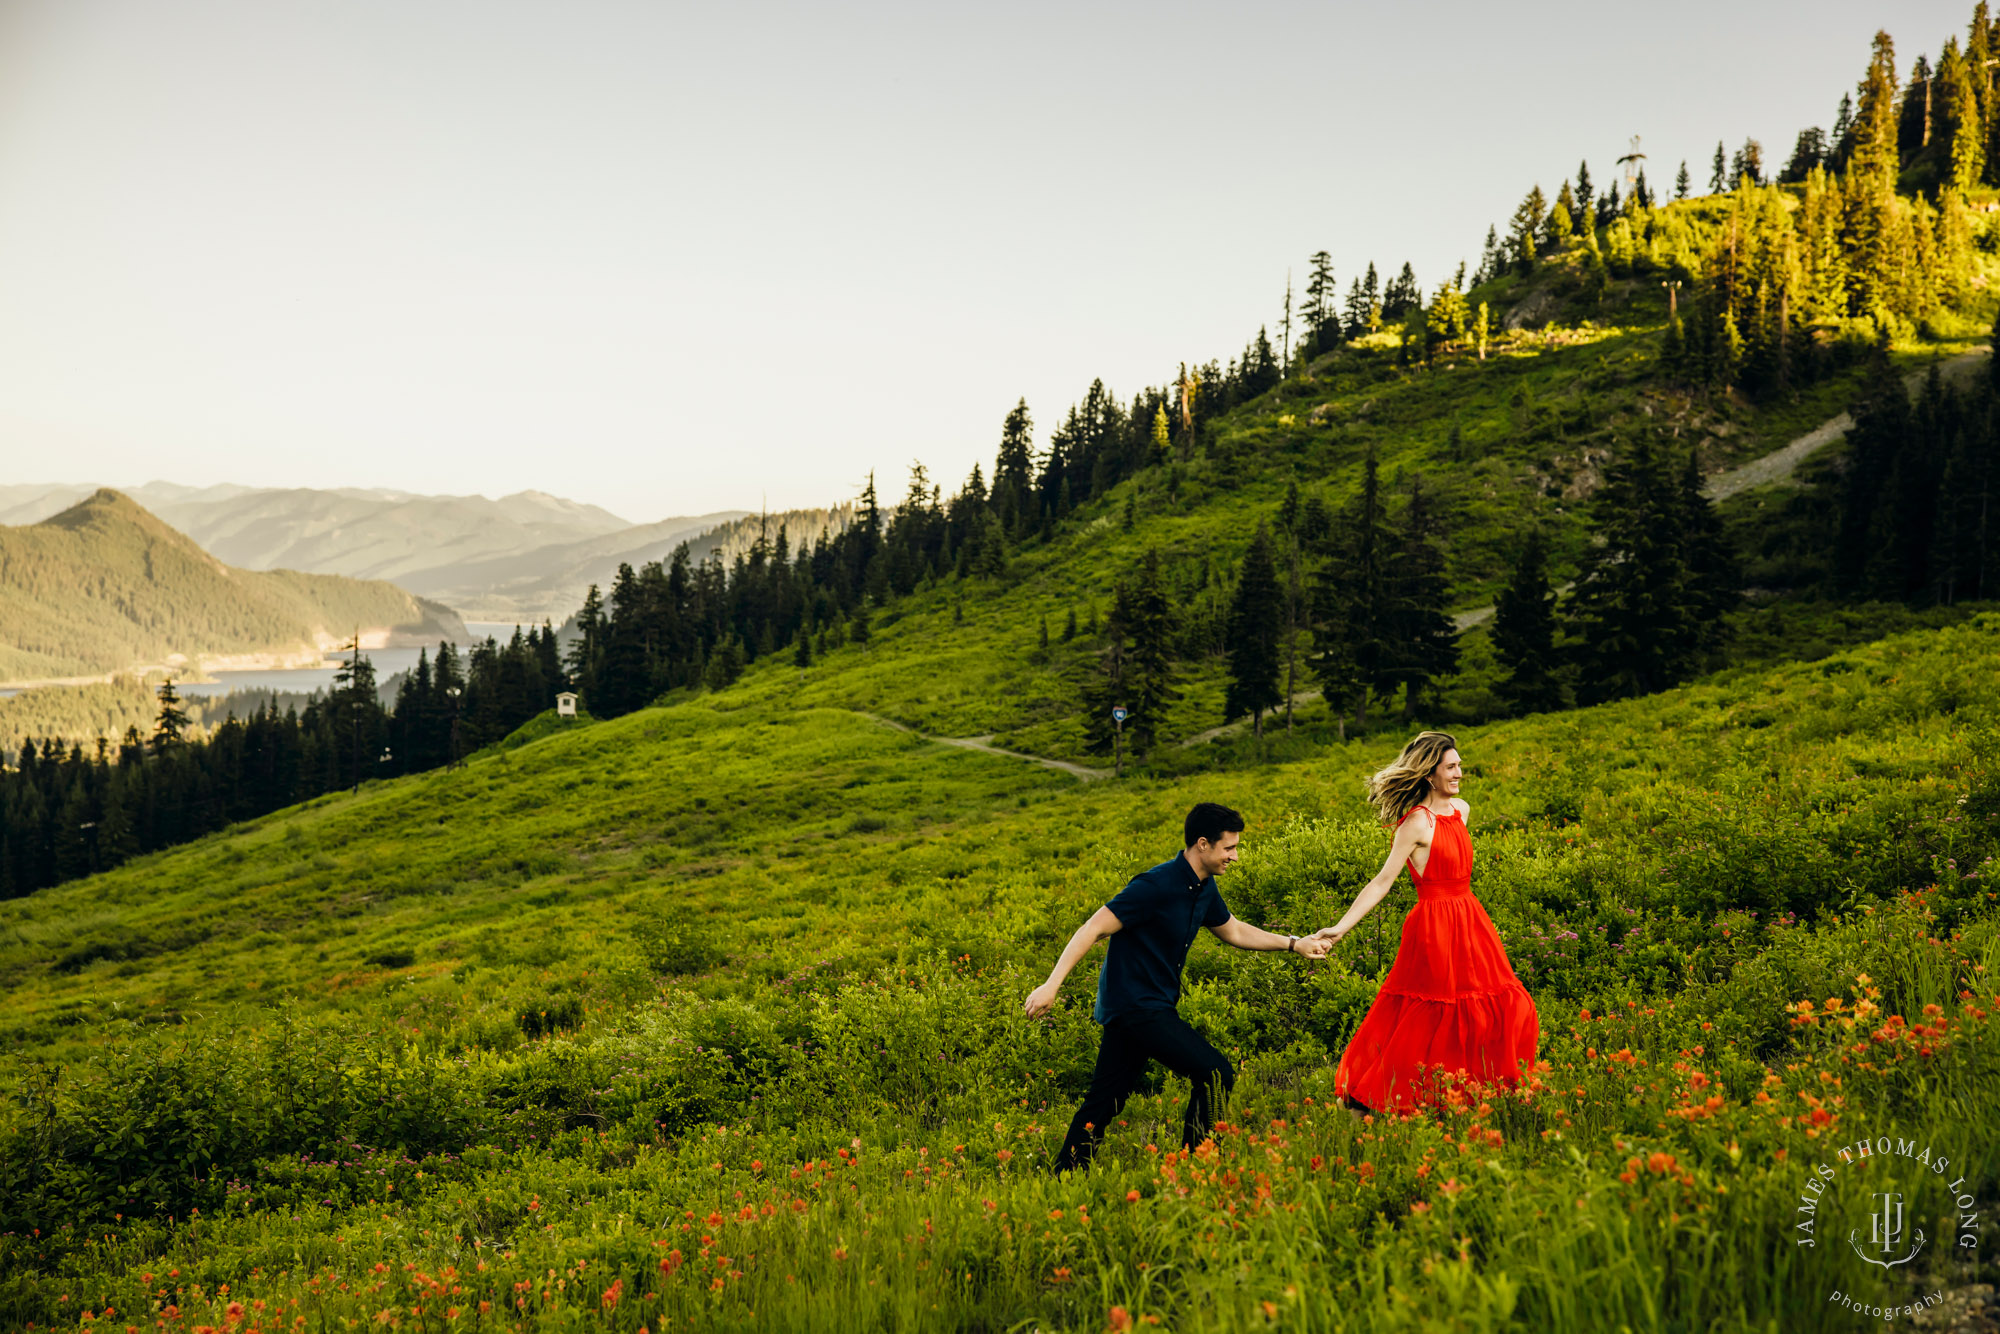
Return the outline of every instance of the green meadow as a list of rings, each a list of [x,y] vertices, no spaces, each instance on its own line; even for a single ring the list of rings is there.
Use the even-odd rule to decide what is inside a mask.
[[[1387,847],[1358,800],[1384,741],[1324,745],[1312,758],[1202,776],[1087,783],[1025,762],[939,745],[836,708],[747,709],[725,696],[684,702],[482,753],[462,768],[365,788],[4,906],[5,1058],[16,1092],[4,1132],[6,1321],[14,1326],[423,1327],[1166,1329],[1833,1328],[1852,1318],[1825,1299],[1871,1283],[1842,1245],[1799,1246],[1794,1213],[1809,1166],[1866,1137],[1923,1137],[1983,1201],[2000,1164],[1995,912],[1984,878],[2000,832],[2000,730],[1989,692],[2000,618],[1984,617],[1769,671],[1746,670],[1642,700],[1464,730],[1480,892],[1541,1012],[1543,1065],[1517,1094],[1466,1092],[1442,1115],[1365,1122],[1330,1104],[1331,1064],[1392,956],[1406,888],[1323,965],[1197,945],[1185,1008],[1239,1064],[1238,1098],[1210,1147],[1180,1155],[1171,1079],[1133,1101],[1092,1174],[1059,1180],[1046,1170],[1094,1053],[1087,977],[1072,980],[1057,1016],[1030,1024],[1018,1007],[1071,928],[1134,870],[1172,853],[1180,810],[1201,797],[1236,802],[1250,818],[1244,862],[1224,891],[1245,918],[1296,932],[1332,920]],[[1991,1272],[1949,1245],[1950,1219],[1899,1298]]]

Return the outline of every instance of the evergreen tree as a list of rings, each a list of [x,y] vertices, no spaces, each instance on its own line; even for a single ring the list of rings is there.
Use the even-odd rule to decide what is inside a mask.
[[[1825,132],[1816,127],[1809,127],[1799,132],[1791,159],[1777,178],[1781,184],[1802,184],[1811,173],[1826,161],[1827,149]]]
[[[1831,131],[1827,165],[1832,169],[1839,170],[1844,168],[1852,150],[1852,134],[1854,119],[1854,106],[1851,94],[1844,92]]]
[[[1575,190],[1569,201],[1572,210],[1571,223],[1572,232],[1580,231],[1588,225],[1593,215],[1594,193],[1587,162],[1580,161],[1576,177]]]
[[[1282,703],[1278,680],[1282,659],[1280,642],[1285,618],[1284,597],[1278,582],[1273,545],[1267,526],[1260,521],[1244,559],[1229,612],[1228,677],[1224,708],[1224,721],[1248,713],[1252,716],[1254,733],[1260,738],[1262,714]]]
[[[1729,624],[1727,617],[1741,601],[1740,567],[1712,502],[1703,493],[1703,482],[1695,446],[1689,447],[1680,476],[1672,526],[1688,576],[1688,601],[1694,616],[1693,652],[1713,653],[1721,649]]]
[[[1420,477],[1414,477],[1396,528],[1397,539],[1383,577],[1382,652],[1373,683],[1378,694],[1388,697],[1399,685],[1404,691],[1404,721],[1416,717],[1422,693],[1434,679],[1456,671],[1459,655],[1454,621],[1446,612],[1449,590],[1441,541],[1443,517]]]
[[[1381,305],[1381,316],[1384,322],[1398,320],[1422,305],[1422,294],[1410,263],[1406,262],[1399,273],[1385,288]]]
[[[1539,526],[1531,529],[1513,568],[1511,579],[1496,600],[1491,636],[1495,654],[1507,674],[1497,686],[1500,694],[1517,713],[1547,712],[1561,708],[1563,700],[1555,638],[1555,597],[1547,576],[1546,543]]]
[[[1719,140],[1714,153],[1711,178],[1709,184],[1709,194],[1715,194],[1723,192],[1727,178],[1727,161],[1723,144]]]
[[[174,678],[170,676],[160,683],[158,695],[160,703],[160,715],[153,720],[152,752],[156,757],[170,753],[186,743],[188,726],[187,711],[181,707],[180,692],[174,689]]]
[[[1685,200],[1690,193],[1691,183],[1686,161],[1682,159],[1676,178],[1674,196],[1676,200]]]
[[[1134,574],[1116,584],[1111,612],[1104,624],[1104,645],[1083,688],[1086,740],[1093,752],[1111,753],[1117,733],[1110,710],[1122,706],[1130,712],[1123,731],[1134,755],[1143,755],[1155,747],[1171,702],[1179,697],[1174,656],[1175,622],[1163,583],[1157,551],[1149,550]],[[1097,615],[1094,603],[1091,609],[1091,634],[1096,635]]]
[[[1475,287],[1498,278],[1504,270],[1506,262],[1497,236],[1497,227],[1490,225],[1482,248],[1481,259],[1473,281]]]
[[[1571,631],[1580,642],[1577,654],[1579,699],[1586,703],[1649,693],[1677,684],[1693,672],[1704,632],[1678,526],[1682,517],[1677,489],[1661,470],[1650,441],[1642,437],[1610,469],[1591,506],[1592,537],[1567,608]]]
[[[1019,537],[1040,515],[1030,513],[1031,481],[1034,470],[1032,442],[1033,423],[1023,398],[1006,416],[993,476],[992,502],[1009,537]]]
[[[1180,696],[1175,656],[1176,620],[1163,580],[1158,550],[1149,549],[1143,559],[1126,608],[1123,630],[1130,642],[1128,695],[1134,715],[1126,727],[1136,754],[1148,753],[1154,746],[1165,723],[1168,706]]]
[[[1310,597],[1314,651],[1310,664],[1329,706],[1338,718],[1351,708],[1357,725],[1365,724],[1369,690],[1381,674],[1386,613],[1385,566],[1394,538],[1388,527],[1381,495],[1378,461],[1372,447],[1364,458],[1361,488],[1352,504],[1326,522]]]
[[[1328,251],[1322,250],[1311,256],[1309,277],[1306,287],[1305,317],[1309,334],[1309,354],[1315,356],[1326,351],[1338,341],[1340,329],[1338,306],[1339,294]]]
[[[1546,203],[1540,187],[1535,185],[1517,208],[1510,223],[1509,252],[1518,271],[1525,276],[1531,269],[1537,256],[1536,241],[1546,210]]]

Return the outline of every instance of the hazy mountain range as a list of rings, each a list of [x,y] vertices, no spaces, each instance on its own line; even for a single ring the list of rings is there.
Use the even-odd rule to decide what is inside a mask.
[[[0,681],[14,682],[95,676],[153,666],[202,665],[220,667],[318,662],[323,650],[359,629],[365,646],[399,646],[469,638],[457,613],[387,582],[289,570],[255,571],[230,566],[129,498],[103,488],[33,525],[0,527]]]
[[[474,620],[563,619],[581,603],[589,583],[608,584],[619,563],[660,559],[680,543],[747,516],[738,509],[637,525],[598,507],[530,490],[492,500],[479,496],[429,496],[382,489],[255,488],[232,485],[192,488],[162,481],[124,489],[124,494],[226,564],[257,572],[283,569],[390,581],[408,591],[444,603]],[[0,485],[0,525],[36,524],[100,490],[92,484]]]

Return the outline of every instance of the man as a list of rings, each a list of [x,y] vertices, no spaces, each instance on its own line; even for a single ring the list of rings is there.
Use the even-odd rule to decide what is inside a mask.
[[[1225,943],[1248,950],[1285,950],[1320,959],[1328,952],[1328,940],[1270,933],[1234,919],[1215,887],[1215,877],[1236,863],[1243,819],[1236,811],[1214,803],[1197,804],[1184,822],[1184,852],[1136,877],[1073,934],[1046,982],[1026,998],[1023,1011],[1032,1018],[1049,1012],[1067,975],[1100,938],[1111,938],[1099,981],[1094,1017],[1104,1030],[1090,1089],[1075,1116],[1056,1164],[1059,1172],[1086,1165],[1104,1131],[1136,1089],[1149,1059],[1157,1060],[1194,1085],[1183,1120],[1183,1144],[1190,1149],[1206,1138],[1214,1122],[1217,1099],[1234,1087],[1232,1064],[1177,1013],[1182,969],[1198,929],[1206,927]]]

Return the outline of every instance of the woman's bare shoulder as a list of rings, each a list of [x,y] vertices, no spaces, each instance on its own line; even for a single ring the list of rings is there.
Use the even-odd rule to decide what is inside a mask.
[[[1457,809],[1462,819],[1469,820],[1470,806],[1468,802],[1461,798],[1453,797],[1451,801]]]

